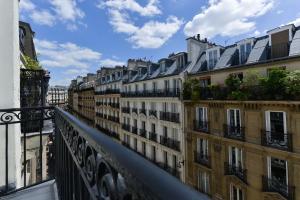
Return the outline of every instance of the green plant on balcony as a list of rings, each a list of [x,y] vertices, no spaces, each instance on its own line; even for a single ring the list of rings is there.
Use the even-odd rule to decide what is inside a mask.
[[[187,100],[188,99],[195,100],[199,100],[200,98],[200,84],[199,80],[195,79],[187,79],[183,84],[183,98]]]
[[[300,70],[296,70],[296,71],[289,72],[285,78],[283,78],[284,86],[285,84],[286,88],[285,92],[290,96],[296,99],[300,99]]]
[[[42,67],[39,62],[33,59],[28,56],[24,55],[24,59],[25,63],[24,64],[26,69],[37,70],[43,69],[42,68]]]
[[[248,96],[247,91],[243,90],[242,85],[243,82],[241,80],[238,76],[234,74],[231,74],[226,78],[225,83],[226,85],[228,90],[228,94],[227,98],[231,100],[247,100],[248,98]]]

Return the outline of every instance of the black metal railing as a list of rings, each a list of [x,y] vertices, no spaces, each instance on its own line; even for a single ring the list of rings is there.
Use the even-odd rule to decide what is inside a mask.
[[[242,167],[232,165],[227,162],[225,162],[224,165],[224,170],[225,175],[233,175],[239,178],[239,179],[245,183],[247,183],[247,170],[242,168]]]
[[[198,163],[199,164],[203,165],[209,168],[211,167],[210,160],[210,156],[203,154],[202,152],[200,153],[196,151],[194,151],[194,162]]]
[[[131,128],[131,133],[136,134],[138,134],[138,128],[134,126]]]
[[[204,121],[194,120],[194,130],[200,132],[209,133],[209,125],[208,121]]]
[[[178,169],[174,167],[172,167],[165,163],[159,162],[154,163],[161,168],[177,178],[180,178],[180,173]]]
[[[149,110],[149,116],[153,116],[157,118],[157,111],[155,110]]]
[[[147,138],[147,131],[144,129],[139,129],[139,135],[142,137]]]
[[[262,130],[261,133],[261,141],[263,146],[266,146],[274,148],[281,150],[289,151],[293,151],[293,149],[292,142],[293,144],[292,135],[293,134],[285,133],[274,132],[270,131]]]
[[[131,126],[128,124],[122,124],[122,129],[127,131],[130,132]]]
[[[160,136],[160,144],[164,145],[164,146],[168,147],[177,151],[180,151],[180,142],[176,140],[163,136]]]
[[[127,113],[130,114],[130,107],[122,107],[122,111],[123,113]]]
[[[142,108],[143,109],[139,109],[139,113],[142,114],[147,115],[147,113],[146,109]]]
[[[14,166],[9,165],[15,157],[11,157],[8,155],[14,155],[9,152],[9,146],[14,147],[14,145],[18,145],[22,146],[21,152],[22,154],[22,162],[21,175],[23,180],[22,187],[27,187],[34,184],[53,178],[53,168],[49,169],[53,164],[53,152],[47,152],[45,158],[43,155],[48,149],[52,151],[54,126],[53,127],[54,111],[54,107],[31,107],[29,108],[5,109],[0,109],[0,127],[3,131],[3,137],[1,143],[4,147],[4,154],[5,161],[1,164],[5,170],[5,175],[4,179],[5,184],[4,187],[0,186],[0,196],[6,193],[16,189],[15,183],[11,182],[9,175],[17,172],[9,170],[15,170]],[[15,144],[15,138],[10,135],[16,134],[16,137],[20,136],[22,145],[20,144]],[[38,166],[28,165],[29,162],[36,162]],[[27,124],[35,124],[34,128],[32,128]],[[49,166],[48,168],[44,168],[46,162]],[[27,156],[28,153],[35,155],[36,156]],[[27,127],[21,130],[21,126]]]
[[[103,91],[97,91],[96,90],[95,95],[99,95],[112,94],[120,94],[120,90],[118,89],[107,89]]]
[[[96,127],[98,130],[107,135],[118,140],[120,140],[120,138],[119,134],[106,128],[104,128],[97,124]]]
[[[295,198],[295,187],[293,186],[289,186],[285,183],[281,182],[286,180],[277,180],[274,176],[273,178],[269,178],[266,176],[262,176],[263,193],[264,192],[268,192],[277,193],[281,195],[287,199],[288,200],[294,200]]]
[[[134,113],[138,114],[138,109],[136,108],[132,108],[132,113]]]
[[[166,89],[148,90],[139,91],[129,92],[123,92],[121,93],[121,97],[180,97],[180,89],[178,88],[173,88],[171,89]]]
[[[157,134],[152,132],[149,132],[149,140],[151,140],[155,142],[157,142]]]
[[[225,124],[224,125],[224,137],[237,140],[244,141],[245,141],[245,128],[240,126],[233,126]]]
[[[84,124],[67,112],[57,109],[56,112],[56,153],[56,180],[60,198],[65,199],[114,199],[118,200],[125,199],[143,199],[147,200],[154,199],[161,199],[165,200],[172,199],[210,199],[205,195],[201,194],[191,188],[142,157],[113,140],[104,134]],[[178,174],[175,170],[165,167],[165,170],[173,173],[171,174]]]
[[[160,120],[168,121],[176,123],[180,123],[180,115],[179,113],[165,112],[161,111],[160,114]]]

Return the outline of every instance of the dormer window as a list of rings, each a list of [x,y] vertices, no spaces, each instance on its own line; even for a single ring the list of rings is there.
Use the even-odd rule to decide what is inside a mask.
[[[142,74],[142,69],[140,67],[138,70],[138,76],[141,76]]]
[[[162,62],[161,65],[161,72],[165,72],[166,68],[165,62]]]
[[[215,66],[218,60],[218,49],[214,49],[216,50],[212,50],[208,52],[208,65],[209,69],[213,69]]]
[[[252,49],[252,47],[251,42],[246,42],[248,43],[241,44],[239,48],[240,56],[240,64],[242,64],[246,63],[247,60],[249,56]]]

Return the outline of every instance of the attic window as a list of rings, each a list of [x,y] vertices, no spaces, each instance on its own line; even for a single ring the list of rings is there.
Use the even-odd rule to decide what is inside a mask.
[[[209,51],[208,63],[209,69],[213,69],[215,66],[217,62],[218,58],[218,51],[217,49],[215,50]]]
[[[241,44],[239,48],[240,56],[240,63],[243,64],[246,62],[250,54],[252,47],[250,42],[246,42],[248,43]]]
[[[142,72],[142,70],[143,69],[139,68],[138,73],[139,76],[141,76]]]

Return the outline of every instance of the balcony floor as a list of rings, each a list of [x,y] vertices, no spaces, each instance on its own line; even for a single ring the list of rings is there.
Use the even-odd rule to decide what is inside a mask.
[[[4,197],[1,197],[0,200],[56,200],[60,199],[58,197],[57,191],[56,184],[54,180],[53,180],[35,186],[27,189],[22,190]]]

